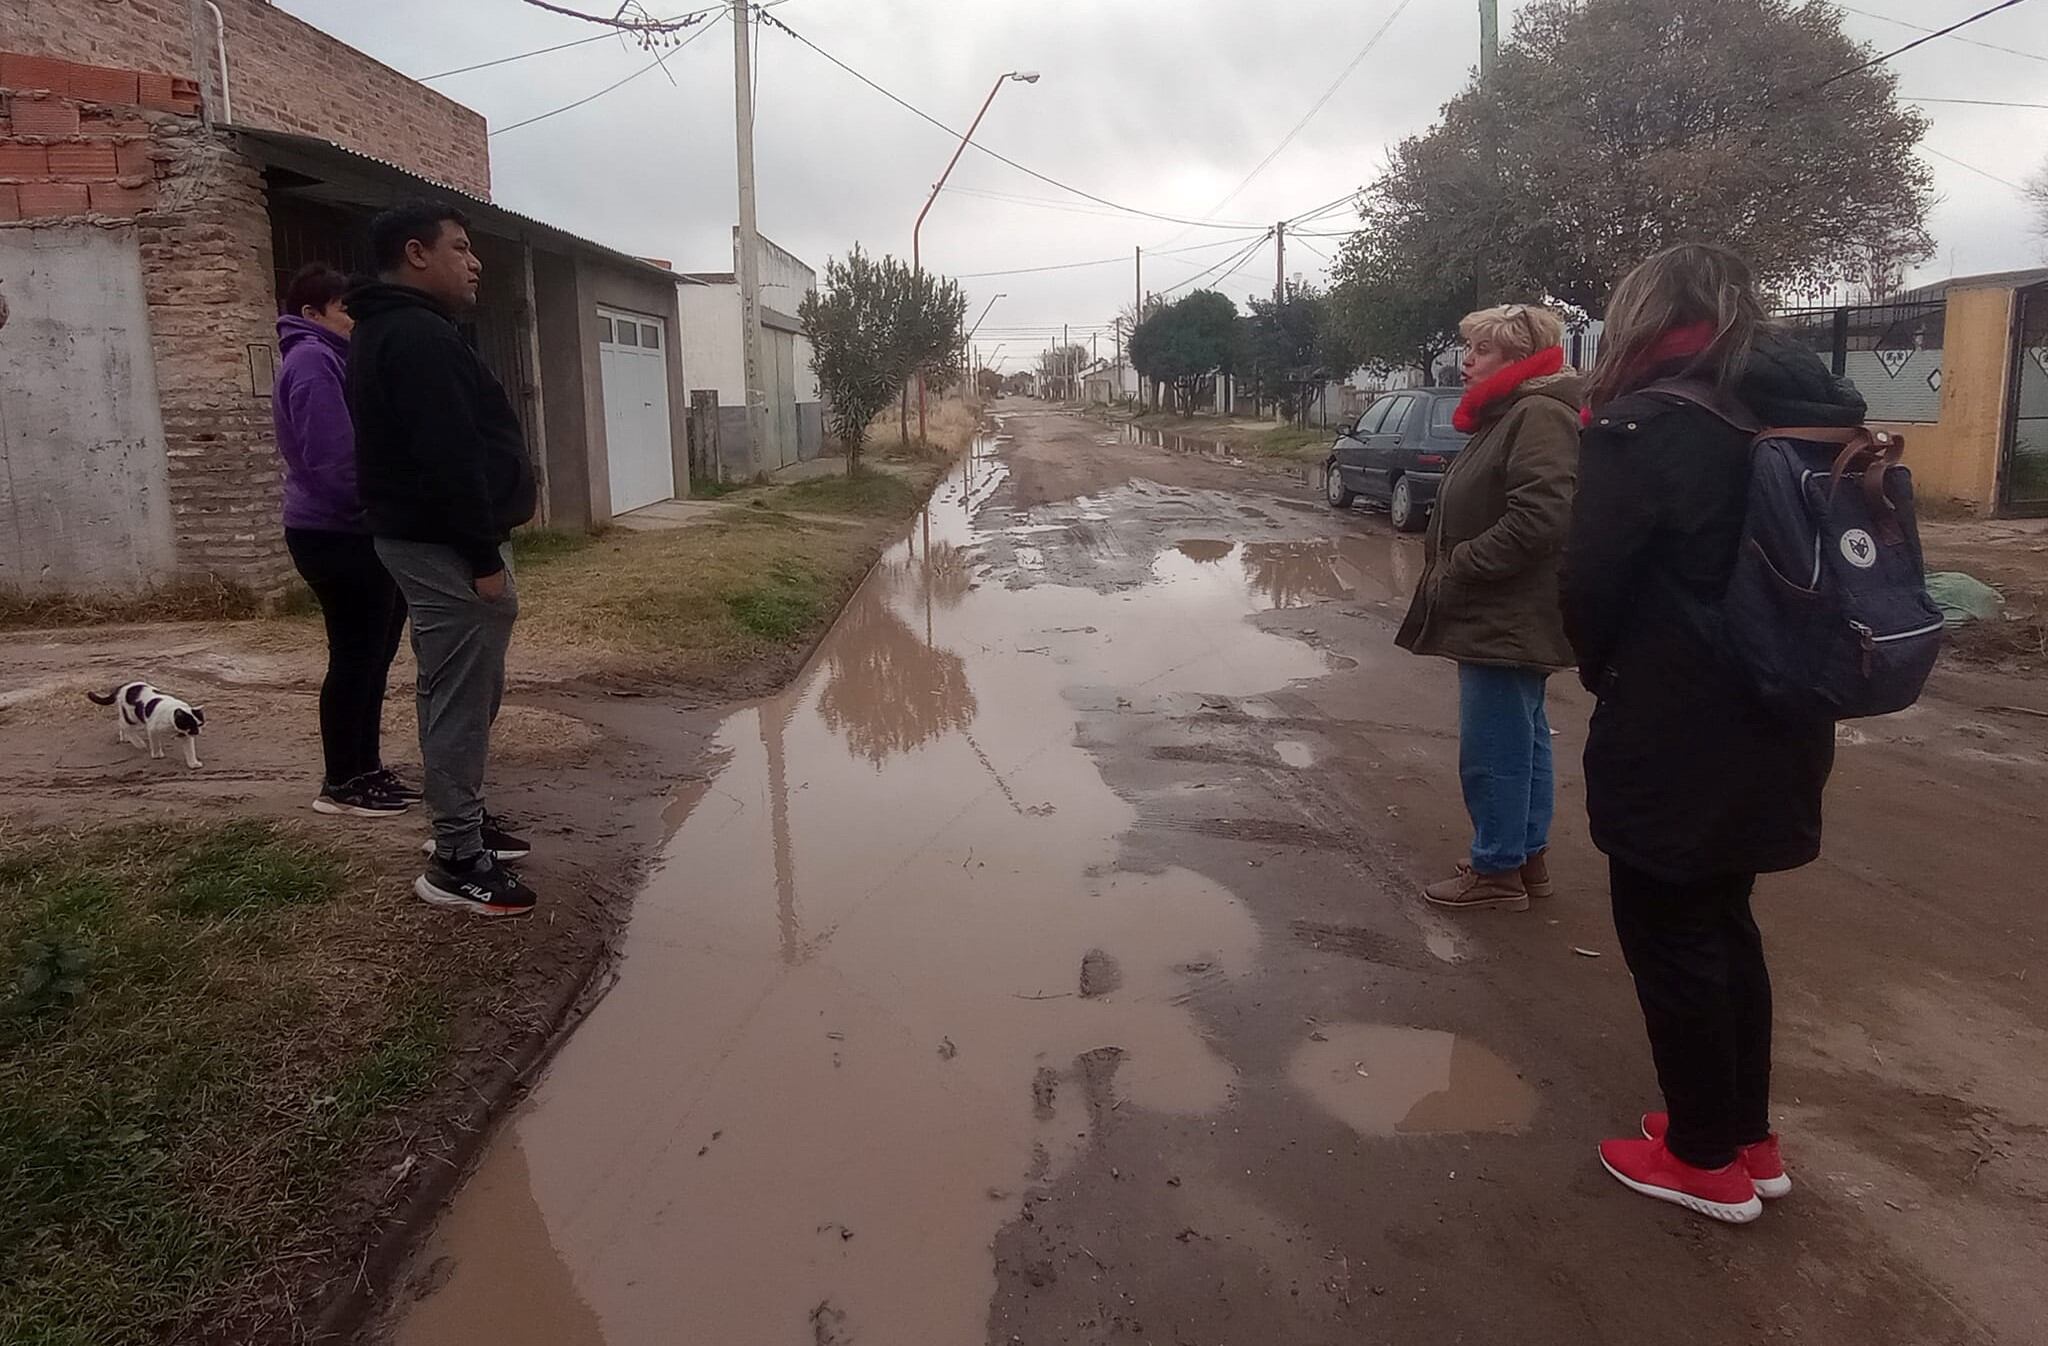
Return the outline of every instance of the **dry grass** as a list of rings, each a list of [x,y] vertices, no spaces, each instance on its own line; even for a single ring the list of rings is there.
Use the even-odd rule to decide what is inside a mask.
[[[957,397],[928,398],[924,442],[917,441],[917,412],[914,397],[909,415],[909,440],[903,439],[898,422],[899,408],[892,404],[874,419],[868,429],[864,450],[869,454],[899,461],[935,461],[964,453],[982,424],[983,409],[980,403],[969,403]]]
[[[274,1295],[282,1270],[311,1254],[309,1232],[324,1227],[323,1204],[375,1120],[425,1087],[444,1061],[448,1026],[433,981],[382,965],[388,951],[363,946],[362,875],[294,829],[250,821],[165,823],[71,835],[0,835],[0,1204],[0,1340],[71,1346],[173,1339],[217,1324]]]
[[[70,593],[32,595],[8,586],[0,586],[0,630],[148,622],[234,620],[262,615],[262,600],[249,588],[209,577],[175,582],[139,594],[117,595]]]

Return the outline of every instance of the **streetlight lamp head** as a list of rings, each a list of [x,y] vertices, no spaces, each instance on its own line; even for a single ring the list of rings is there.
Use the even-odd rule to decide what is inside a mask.
[[[1041,77],[1040,72],[1034,71],[1011,72],[1010,79],[1033,84],[1037,83]]]

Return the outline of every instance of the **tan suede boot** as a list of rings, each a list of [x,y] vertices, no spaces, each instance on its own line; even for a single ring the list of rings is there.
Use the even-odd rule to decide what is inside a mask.
[[[1427,900],[1439,906],[1462,909],[1500,909],[1523,911],[1530,907],[1530,898],[1518,871],[1487,875],[1477,873],[1468,862],[1459,862],[1458,873],[1451,878],[1426,886],[1423,891]]]
[[[1555,890],[1547,868],[1547,851],[1542,851],[1528,857],[1520,869],[1520,876],[1524,887],[1531,897],[1539,899],[1552,897]]]

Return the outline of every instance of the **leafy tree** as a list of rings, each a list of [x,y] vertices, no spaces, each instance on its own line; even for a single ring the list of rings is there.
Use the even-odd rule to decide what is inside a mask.
[[[1078,373],[1090,362],[1087,348],[1077,343],[1045,349],[1038,357],[1039,372],[1047,384],[1056,390],[1059,397],[1070,398],[1074,397]]]
[[[798,314],[813,345],[816,373],[830,409],[832,429],[847,451],[849,474],[857,470],[867,427],[908,380],[920,372],[947,378],[957,366],[959,340],[966,304],[955,282],[915,272],[893,257],[869,258],[857,245],[845,259],[828,259],[822,288],[805,295]]]
[[[1914,156],[1926,119],[1896,99],[1896,77],[1887,66],[1864,70],[1817,89],[1819,82],[1866,59],[1868,51],[1845,35],[1835,7],[1803,0],[1531,0],[1499,56],[1491,90],[1473,84],[1446,106],[1440,125],[1400,146],[1377,194],[1383,213],[1403,226],[1403,249],[1432,238],[1443,245],[1449,271],[1480,276],[1489,292],[1555,297],[1598,314],[1620,275],[1660,248],[1686,240],[1722,241],[1748,256],[1766,287],[1782,292],[1812,291],[1848,279],[1873,253],[1909,264],[1932,254],[1924,220],[1931,201],[1931,172]],[[1482,148],[1490,128],[1497,143],[1498,189]]]
[[[1129,343],[1132,364],[1144,378],[1173,384],[1180,407],[1191,409],[1216,375],[1235,373],[1242,344],[1241,320],[1233,301],[1216,291],[1198,290],[1158,311],[1139,325]]]
[[[975,377],[977,390],[984,397],[998,396],[1003,390],[1004,380],[1002,375],[995,370],[984,367],[978,370]]]
[[[1334,321],[1331,296],[1311,286],[1292,284],[1279,302],[1252,299],[1245,323],[1241,372],[1245,388],[1259,401],[1275,403],[1287,419],[1299,419],[1324,386],[1354,369],[1359,362],[1350,334]]]
[[[1475,306],[1472,271],[1442,260],[1453,252],[1431,227],[1440,217],[1422,216],[1409,219],[1376,219],[1346,243],[1339,256],[1330,303],[1330,321],[1359,361],[1383,372],[1412,366],[1420,370],[1425,384],[1434,384],[1437,361],[1458,342],[1458,321]]]

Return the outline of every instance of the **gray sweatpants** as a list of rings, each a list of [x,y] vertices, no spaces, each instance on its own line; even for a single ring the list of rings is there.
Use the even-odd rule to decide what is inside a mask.
[[[484,786],[491,729],[503,699],[507,650],[519,607],[508,554],[506,560],[507,593],[501,600],[487,600],[476,594],[470,565],[450,546],[380,537],[374,539],[378,555],[406,598],[410,611],[412,643],[418,666],[417,701],[425,802],[432,817],[437,853],[442,859],[465,859],[478,853],[484,812]]]

